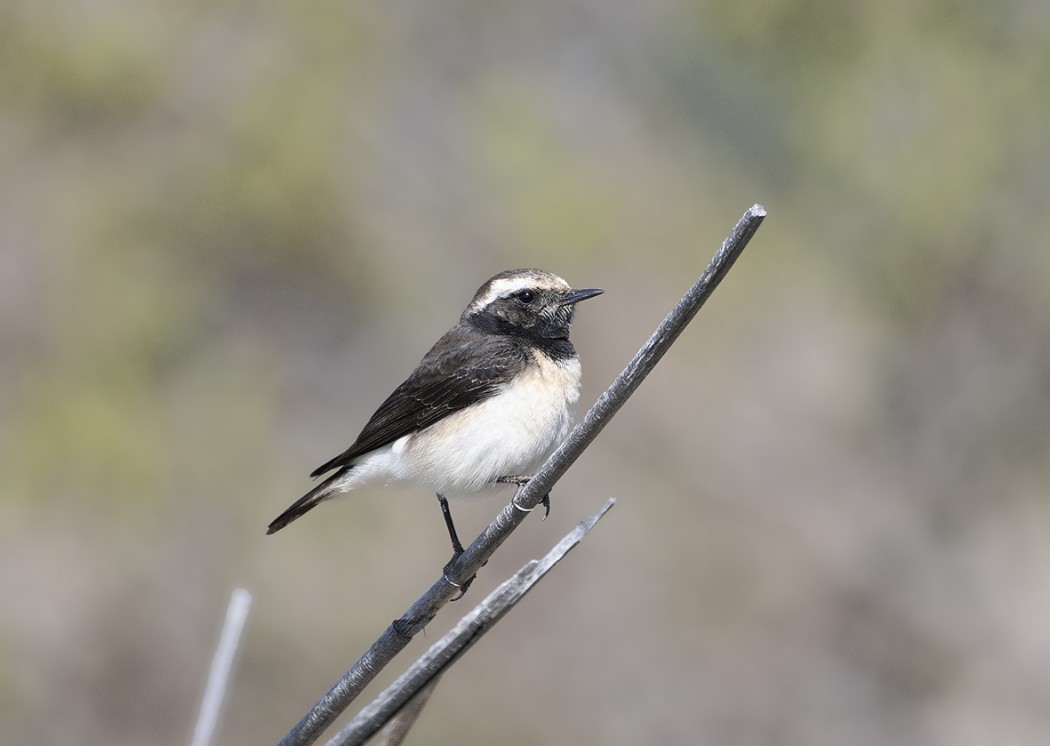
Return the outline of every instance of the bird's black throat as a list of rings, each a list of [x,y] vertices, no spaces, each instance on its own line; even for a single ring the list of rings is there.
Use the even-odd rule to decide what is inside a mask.
[[[541,326],[525,327],[510,323],[494,315],[485,313],[478,313],[470,316],[466,321],[476,329],[486,333],[519,338],[551,359],[556,362],[577,357],[577,352],[567,336],[555,336],[549,336],[553,332],[549,327]]]

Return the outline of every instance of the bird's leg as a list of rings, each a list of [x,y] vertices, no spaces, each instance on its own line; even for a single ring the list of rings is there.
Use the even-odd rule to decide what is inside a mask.
[[[513,484],[519,487],[519,489],[531,480],[531,476],[517,475],[508,475],[495,478],[494,482],[501,484]],[[545,512],[543,517],[544,521],[549,515],[550,509],[550,496],[548,492],[542,497],[541,504],[545,507]],[[532,508],[527,509],[520,506],[516,501],[516,499],[512,499],[512,503],[514,507],[523,512],[531,512]]]
[[[460,541],[455,528],[447,499],[442,494],[437,494],[437,497],[451,541],[454,554],[453,559],[463,553],[464,549]]]
[[[462,583],[455,583],[448,577],[451,567],[458,557],[464,552],[464,548],[456,532],[447,499],[442,494],[437,494],[438,499],[453,548],[453,556],[443,568],[443,574],[446,582],[459,589],[459,594],[451,600],[455,601],[463,597],[476,577],[476,574]]]

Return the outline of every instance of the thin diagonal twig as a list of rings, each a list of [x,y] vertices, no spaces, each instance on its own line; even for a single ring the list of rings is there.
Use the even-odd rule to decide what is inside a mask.
[[[236,588],[231,595],[219,641],[214,654],[205,690],[191,742],[191,746],[210,746],[217,728],[221,709],[232,670],[236,653],[251,604],[251,595],[246,589]]]

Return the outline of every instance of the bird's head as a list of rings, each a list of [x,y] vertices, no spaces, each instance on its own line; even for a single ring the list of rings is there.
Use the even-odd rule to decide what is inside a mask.
[[[539,269],[517,269],[502,272],[491,278],[480,287],[463,314],[462,319],[488,329],[542,339],[567,339],[576,303],[601,294],[601,289],[574,290],[564,279]]]

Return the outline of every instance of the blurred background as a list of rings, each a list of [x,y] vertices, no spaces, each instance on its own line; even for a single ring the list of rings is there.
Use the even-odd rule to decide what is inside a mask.
[[[770,216],[726,281],[661,365],[555,490],[549,520],[529,519],[483,571],[464,603],[448,607],[380,683],[388,681],[500,581],[612,496],[620,502],[576,551],[441,682],[410,744],[1045,744],[1050,722],[1050,8],[1040,0],[815,3],[774,0],[463,2],[216,3],[11,0],[0,9],[0,725],[4,744],[180,744],[188,742],[227,597],[239,585],[255,595],[218,742],[273,744],[437,575],[449,552],[435,498],[421,489],[371,489],[333,503],[273,537],[265,525],[312,484],[306,474],[342,449],[492,273],[535,265],[607,294],[581,307],[573,333],[586,372],[580,414],[605,388],[700,272],[745,208],[761,201]],[[474,536],[503,504],[453,505],[463,535]]]

